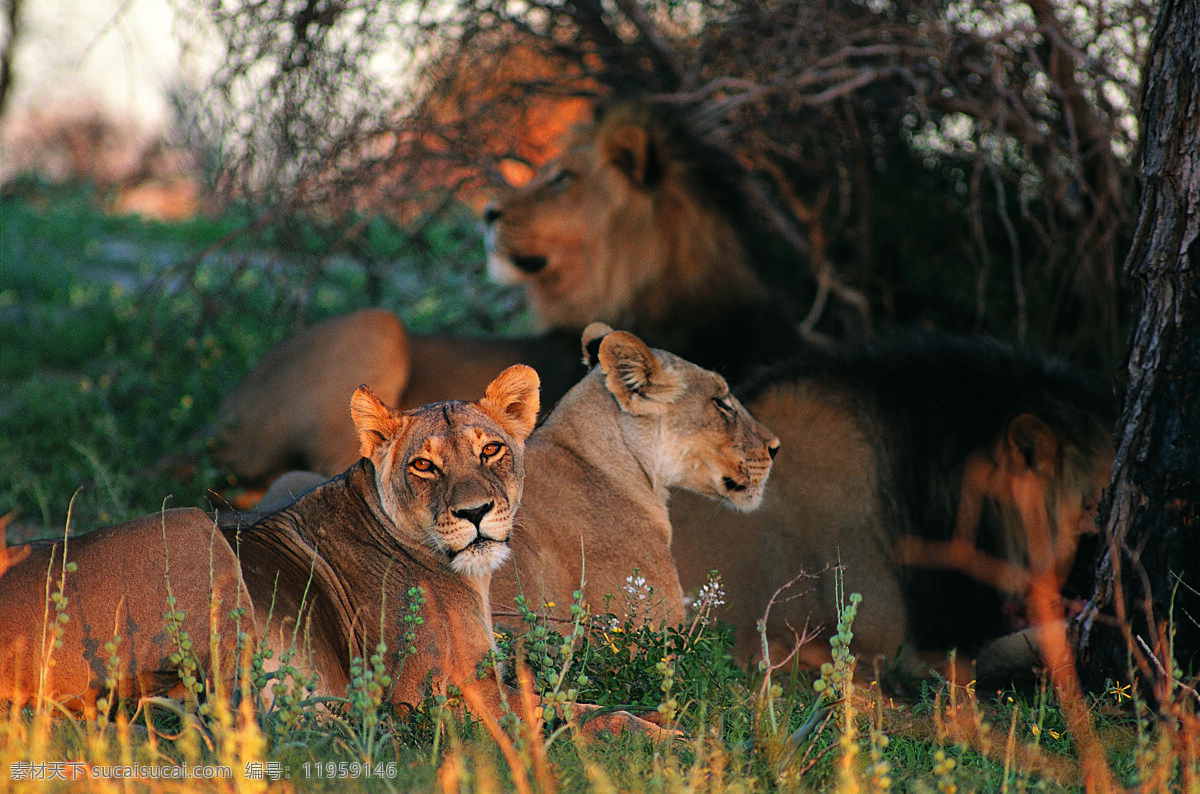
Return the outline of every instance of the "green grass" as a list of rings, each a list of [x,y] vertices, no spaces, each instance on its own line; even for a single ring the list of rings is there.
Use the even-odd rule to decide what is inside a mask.
[[[302,323],[375,304],[394,310],[416,331],[515,333],[529,328],[516,296],[487,285],[475,219],[462,211],[414,236],[379,218],[363,223],[353,240],[337,242],[342,227],[301,220],[252,239],[238,233],[252,214],[238,207],[219,218],[169,225],[105,216],[88,186],[51,186],[24,179],[0,195],[0,472],[0,517],[11,513],[10,541],[60,534],[69,517],[78,532],[173,506],[209,507],[223,483],[204,440],[222,397],[268,347]],[[302,687],[258,712],[216,698],[199,717],[160,705],[143,728],[63,717],[48,709],[0,714],[0,765],[79,758],[95,764],[123,758],[228,764],[239,776],[249,762],[278,764],[302,790],[345,790],[344,772],[317,777],[317,762],[384,764],[385,777],[356,778],[355,790],[511,790],[522,774],[535,783],[543,752],[555,786],[568,791],[808,790],[835,789],[936,791],[1079,790],[1074,745],[1061,713],[1044,687],[978,695],[932,680],[911,701],[893,702],[875,687],[858,686],[849,700],[818,694],[812,674],[762,676],[733,662],[729,631],[703,622],[657,633],[634,623],[581,625],[570,645],[532,618],[523,638],[501,644],[511,664],[521,647],[538,691],[546,700],[618,704],[675,719],[685,738],[670,746],[626,736],[581,744],[569,730],[533,732],[530,714],[510,722],[515,764],[482,726],[459,718],[445,702],[430,701],[408,719],[397,719],[369,687],[335,710],[335,718],[317,716]],[[1091,704],[1096,723],[1112,750],[1110,766],[1123,784],[1200,772],[1179,748],[1195,748],[1194,719],[1139,726],[1112,693]],[[953,718],[986,722],[990,741],[963,735]],[[233,783],[198,787],[231,790]]]
[[[104,215],[87,186],[53,187],[25,179],[0,195],[0,465],[9,475],[0,481],[0,511],[18,510],[12,533],[21,538],[58,531],[74,497],[73,522],[82,530],[156,511],[168,497],[172,506],[209,506],[209,490],[223,485],[204,444],[222,397],[271,345],[302,324],[374,304],[397,310],[412,330],[493,333],[523,330],[526,322],[512,295],[488,286],[481,276],[484,255],[466,212],[414,239],[381,219],[367,224],[361,237],[326,258],[339,230],[304,223],[293,235],[277,229],[249,243],[236,233],[251,218],[237,209],[216,220],[202,219],[174,226]]]

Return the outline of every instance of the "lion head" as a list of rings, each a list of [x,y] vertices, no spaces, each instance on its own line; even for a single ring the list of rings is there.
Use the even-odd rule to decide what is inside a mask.
[[[800,337],[788,311],[769,294],[751,266],[743,239],[749,232],[739,214],[746,210],[731,156],[703,142],[677,110],[645,103],[614,105],[570,138],[562,155],[525,186],[498,198],[484,210],[489,274],[496,282],[524,286],[536,319],[545,327],[576,331],[597,320],[628,329],[653,344],[732,377],[741,377],[740,367],[774,360],[794,351]]]
[[[481,577],[506,560],[514,513],[521,499],[524,477],[523,444],[533,427],[539,410],[538,374],[528,366],[515,365],[504,371],[489,385],[485,398],[477,403],[454,401],[431,404],[404,413],[387,408],[367,386],[360,386],[351,399],[351,413],[359,434],[362,456],[372,460],[382,513],[404,540],[427,545],[441,554],[456,573]]]

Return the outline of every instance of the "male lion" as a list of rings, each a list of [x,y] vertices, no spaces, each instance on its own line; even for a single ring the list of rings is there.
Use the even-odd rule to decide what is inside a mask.
[[[250,607],[250,598],[241,577],[237,559],[209,517],[194,507],[164,511],[63,541],[29,543],[27,557],[2,573],[0,586],[0,699],[25,702],[40,695],[86,713],[106,692],[113,706],[116,699],[160,695],[182,698],[181,662],[170,658],[177,653],[191,657],[198,680],[212,687],[218,678],[230,693],[237,680],[239,631],[245,644],[254,640],[253,620],[230,618],[233,609]],[[164,616],[169,610],[183,614],[173,634]],[[210,657],[210,637],[216,633],[220,658]],[[61,647],[53,648],[55,625],[62,627]],[[53,604],[60,586],[66,601]],[[190,639],[191,651],[182,650],[179,643]],[[75,565],[75,571],[65,570],[64,558]],[[116,683],[111,689],[105,681],[111,673]],[[116,637],[115,652],[104,649]],[[60,623],[59,611],[68,619]]]
[[[671,554],[672,532],[667,510],[668,490],[682,488],[747,512],[758,506],[779,443],[774,434],[747,413],[720,376],[662,350],[651,350],[637,337],[596,322],[585,329],[582,340],[587,362],[595,368],[563,398],[526,444],[526,487],[513,540],[513,561],[499,568],[492,582],[492,611],[501,622],[512,625],[514,597],[523,591],[535,609],[547,604],[550,615],[567,620],[573,591],[582,588],[583,601],[594,612],[606,612],[606,598],[616,598],[612,611],[623,614],[622,589],[636,568],[655,597],[639,617],[676,625],[684,618],[683,593]]]
[[[535,367],[542,379],[543,405],[552,406],[582,375],[577,356],[579,333],[592,320],[627,329],[647,342],[719,373],[735,384],[764,365],[794,355],[802,341],[788,308],[763,285],[751,266],[745,239],[751,227],[735,176],[737,166],[725,152],[701,142],[677,109],[639,102],[612,105],[571,136],[562,155],[525,186],[497,198],[485,211],[489,272],[497,281],[524,285],[543,335],[522,340],[406,335],[396,317],[374,309],[318,324],[269,352],[222,406],[218,459],[246,485],[266,484],[287,469],[308,468],[331,477],[357,458],[357,444],[339,411],[358,384],[366,382],[390,405],[404,407],[480,393],[493,372],[518,361]],[[302,403],[290,407],[296,394],[306,394]]]
[[[762,283],[750,263],[746,241],[752,222],[737,182],[737,166],[726,152],[705,144],[676,107],[634,101],[605,107],[593,124],[575,130],[562,155],[525,186],[499,197],[484,210],[489,274],[498,283],[524,285],[536,319],[546,328],[577,329],[596,319],[631,331],[651,344],[718,372],[736,384],[764,364],[795,354],[802,341],[788,310]]]
[[[902,648],[945,661],[945,650],[957,647],[965,657],[982,650],[980,674],[1013,675],[1009,660],[987,659],[987,644],[1024,625],[1027,590],[1038,573],[1053,575],[1060,586],[1071,565],[1080,533],[1091,530],[1095,505],[1111,473],[1113,408],[1107,395],[1069,368],[996,342],[929,332],[902,335],[830,353],[810,352],[745,386],[742,394],[757,417],[780,431],[782,450],[762,506],[751,516],[716,510],[706,501],[683,496],[672,506],[673,548],[684,588],[698,587],[713,568],[721,571],[730,602],[720,617],[736,626],[740,648],[748,654],[760,648],[756,625],[777,590],[798,576],[802,578],[773,605],[765,628],[777,661],[806,626],[821,637],[801,648],[802,660],[816,665],[829,657],[828,635],[839,620],[838,592],[863,595],[853,627],[853,647],[865,664],[877,657],[895,658]]]

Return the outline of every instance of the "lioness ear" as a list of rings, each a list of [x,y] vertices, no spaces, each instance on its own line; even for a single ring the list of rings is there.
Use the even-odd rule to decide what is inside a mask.
[[[539,377],[535,370],[528,366],[519,364],[508,367],[488,385],[484,399],[477,404],[515,438],[523,440],[533,431],[540,407]]]
[[[637,414],[652,413],[676,398],[680,385],[678,375],[664,368],[653,352],[637,337],[627,332],[613,331],[601,340],[598,353],[599,362],[606,375],[606,385],[626,413]]]
[[[600,343],[607,335],[612,333],[613,329],[606,324],[599,322],[591,322],[584,330],[582,335],[583,363],[590,369],[598,363],[598,355]]]
[[[1025,469],[1030,469],[1044,477],[1052,476],[1058,470],[1060,459],[1060,442],[1058,437],[1050,427],[1041,419],[1031,414],[1025,413],[1014,417],[1010,422],[1006,431],[1006,445],[1005,466],[1011,474],[1016,474]]]
[[[610,129],[602,142],[602,151],[607,160],[627,176],[634,185],[640,188],[651,188],[658,180],[661,170],[653,141],[647,129],[640,126],[624,125]]]
[[[390,439],[403,431],[407,421],[403,415],[389,409],[366,384],[358,387],[352,396],[351,403],[351,415],[360,438],[360,454],[364,457],[369,457],[382,445]]]

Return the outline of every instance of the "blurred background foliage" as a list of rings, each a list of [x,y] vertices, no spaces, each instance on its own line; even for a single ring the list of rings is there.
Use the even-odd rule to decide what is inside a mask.
[[[746,168],[746,185],[770,241],[760,256],[764,277],[794,298],[799,321],[835,337],[858,335],[892,323],[919,323],[1036,343],[1094,365],[1111,366],[1121,354],[1128,307],[1119,271],[1135,216],[1136,103],[1141,62],[1155,11],[1148,0],[988,2],[933,0],[653,0],[383,2],[322,0],[260,3],[225,0],[194,9],[193,24],[222,43],[223,63],[196,108],[195,127],[210,143],[215,182],[226,195],[249,199],[262,213],[316,213],[342,228],[349,242],[363,233],[351,216],[385,214],[407,225],[461,201],[477,208],[491,190],[524,178],[552,152],[556,135],[585,114],[588,100],[639,93],[688,107],[711,141],[731,151]]]

